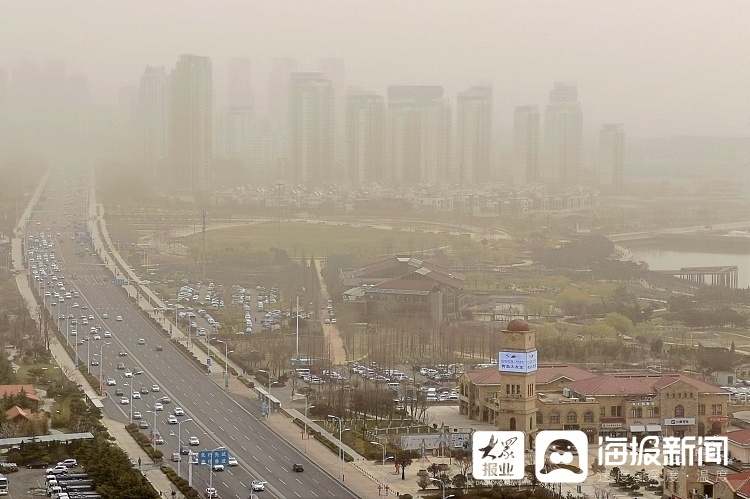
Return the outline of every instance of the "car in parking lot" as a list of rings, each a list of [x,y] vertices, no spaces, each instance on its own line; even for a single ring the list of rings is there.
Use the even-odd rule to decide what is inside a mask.
[[[65,460],[58,463],[58,465],[62,465],[68,467],[66,468],[77,467],[78,465],[77,460],[73,458],[68,458],[70,459],[65,459]]]
[[[189,439],[189,444],[192,446],[196,446],[200,445],[200,441],[198,437],[196,436],[191,436]]]

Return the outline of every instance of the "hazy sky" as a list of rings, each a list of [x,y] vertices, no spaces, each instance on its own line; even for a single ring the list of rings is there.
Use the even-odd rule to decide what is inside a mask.
[[[270,61],[279,55],[298,58],[300,70],[315,70],[320,57],[340,57],[346,62],[346,83],[385,93],[388,84],[443,84],[448,98],[478,82],[493,82],[498,126],[509,129],[515,105],[547,103],[549,90],[555,80],[577,81],[587,135],[606,122],[623,122],[630,136],[686,134],[750,136],[750,1],[686,0],[500,1],[438,0],[298,1],[153,1],[6,0],[0,16],[0,67],[12,68],[18,59],[66,59],[68,71],[87,74],[95,101],[114,101],[121,85],[137,85],[145,65],[164,65],[169,72],[182,52],[212,57],[218,103],[225,97],[227,60],[240,56],[250,57],[254,65],[256,101],[265,102]]]

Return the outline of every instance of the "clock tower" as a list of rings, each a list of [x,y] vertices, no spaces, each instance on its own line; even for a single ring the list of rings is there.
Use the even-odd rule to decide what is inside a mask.
[[[536,407],[535,376],[537,369],[537,353],[534,334],[527,322],[517,319],[511,321],[505,330],[500,333],[498,367],[501,374],[501,388],[497,395],[499,409],[496,415],[495,422],[499,430],[513,430],[522,431],[526,434],[525,449],[532,448],[537,430],[536,421]]]

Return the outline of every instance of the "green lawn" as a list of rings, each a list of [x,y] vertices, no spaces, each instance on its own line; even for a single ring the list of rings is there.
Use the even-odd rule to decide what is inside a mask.
[[[250,247],[267,249],[273,247],[285,250],[291,256],[323,256],[333,253],[411,253],[452,244],[459,237],[446,234],[384,230],[372,228],[286,222],[274,223],[210,230],[206,232],[206,245],[226,247]],[[187,237],[188,246],[200,247],[202,240],[201,233]]]

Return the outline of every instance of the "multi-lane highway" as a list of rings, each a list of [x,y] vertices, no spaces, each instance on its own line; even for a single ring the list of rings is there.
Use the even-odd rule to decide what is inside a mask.
[[[155,424],[165,443],[158,446],[164,453],[166,461],[180,449],[177,424],[167,424],[168,416],[179,405],[187,413],[177,420],[193,419],[179,425],[181,441],[186,445],[190,437],[198,437],[201,444],[190,448],[195,451],[225,447],[240,464],[210,476],[207,466],[193,466],[193,487],[204,491],[210,481],[222,498],[246,499],[252,480],[267,481],[266,491],[256,493],[268,497],[291,498],[356,497],[352,492],[309,460],[276,434],[262,417],[259,401],[227,393],[185,358],[135,307],[121,290],[111,282],[112,277],[96,256],[79,254],[84,246],[72,239],[74,222],[84,222],[85,200],[73,195],[74,188],[49,188],[36,208],[29,231],[39,230],[53,235],[56,257],[69,292],[74,287],[81,295],[50,308],[54,318],[62,314],[78,318],[76,340],[89,337],[89,343],[77,346],[83,364],[102,352],[100,361],[104,379],[112,376],[118,384],[104,387],[109,395],[104,401],[104,410],[108,416],[125,424],[137,410],[149,424],[149,429],[141,430],[149,434]],[[188,476],[188,456],[182,456],[181,470],[184,477]],[[93,340],[92,326],[101,325],[101,339]],[[171,399],[160,412],[153,410],[163,397]],[[304,473],[292,472],[293,463],[304,464]],[[123,404],[120,396],[115,395],[116,389],[122,389],[129,403]],[[144,386],[150,389],[131,401],[133,391],[140,392]],[[94,316],[87,325],[81,324],[80,316]],[[60,179],[58,183],[51,181],[49,185],[63,186],[65,182]],[[125,363],[126,370],[117,370],[117,363]],[[151,390],[152,384],[161,387],[157,393]],[[98,374],[100,366],[93,366],[92,373]],[[124,377],[139,370],[144,373]],[[111,332],[111,337],[105,337],[105,331]],[[72,308],[75,301],[80,307]],[[62,324],[63,331],[70,327]]]

